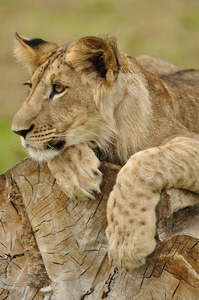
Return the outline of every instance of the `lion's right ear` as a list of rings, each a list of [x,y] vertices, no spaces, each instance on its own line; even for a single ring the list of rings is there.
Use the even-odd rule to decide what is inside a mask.
[[[90,82],[94,81],[100,83],[107,84],[108,86],[112,84],[117,77],[120,68],[119,63],[117,56],[117,51],[116,42],[115,38],[110,38],[106,40],[99,38],[90,36],[92,37],[86,37],[81,39],[72,45],[70,52],[67,56],[68,62],[73,67],[84,76],[84,78]]]
[[[22,62],[27,66],[31,73],[46,60],[49,55],[59,47],[56,44],[47,42],[41,39],[36,38],[34,39],[29,39],[19,35],[16,32],[15,36],[17,41],[17,45],[15,49],[14,54],[17,59]]]

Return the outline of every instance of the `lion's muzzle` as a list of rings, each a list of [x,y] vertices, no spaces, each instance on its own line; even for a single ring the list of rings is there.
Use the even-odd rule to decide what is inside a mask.
[[[34,125],[33,123],[29,128],[30,129],[25,129],[19,130],[17,131],[13,130],[14,134],[15,132],[16,134],[21,136],[25,139],[27,134],[32,131],[35,126]]]

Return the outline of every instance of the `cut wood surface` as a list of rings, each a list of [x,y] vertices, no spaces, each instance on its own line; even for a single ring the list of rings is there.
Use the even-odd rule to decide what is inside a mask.
[[[46,164],[37,164],[30,159],[26,159],[8,171],[0,177],[0,299],[13,299],[36,300],[45,299],[78,300],[105,299],[118,300],[122,299],[133,300],[152,299],[156,300],[167,299],[199,299],[199,195],[187,191],[172,189],[163,191],[160,203],[157,208],[157,246],[155,251],[148,259],[145,265],[135,271],[118,270],[108,261],[105,232],[106,226],[106,205],[109,194],[115,182],[115,179],[120,167],[106,163],[102,164],[102,171],[104,175],[101,194],[94,200],[86,202],[75,202],[71,200],[61,191]]]

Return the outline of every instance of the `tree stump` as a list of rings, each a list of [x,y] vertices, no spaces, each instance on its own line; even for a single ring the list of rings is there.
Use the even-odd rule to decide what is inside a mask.
[[[123,299],[132,300],[153,299],[157,300],[166,299],[199,299],[199,195],[187,191],[172,189],[162,191],[161,200],[157,208],[157,247],[153,254],[147,259],[147,263],[140,268],[131,272],[124,270],[119,270],[110,264],[108,260],[105,234],[106,224],[106,205],[109,194],[115,182],[115,179],[120,167],[106,163],[101,164],[104,175],[101,194],[94,201],[82,202],[76,202],[71,200],[61,191],[46,164],[38,164],[30,159],[26,159],[15,166],[0,177],[0,299],[12,299],[37,300],[44,299],[79,300],[104,299],[119,300]]]

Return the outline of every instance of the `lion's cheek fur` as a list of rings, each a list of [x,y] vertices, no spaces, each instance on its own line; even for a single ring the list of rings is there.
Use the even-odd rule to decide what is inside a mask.
[[[69,146],[74,145],[79,143],[92,141],[96,142],[99,147],[103,149],[107,147],[108,147],[112,137],[112,132],[108,125],[107,121],[98,113],[94,113],[94,112],[91,114],[87,114],[86,118],[82,118],[82,116],[76,117],[74,121],[71,125],[66,132],[66,145]]]

